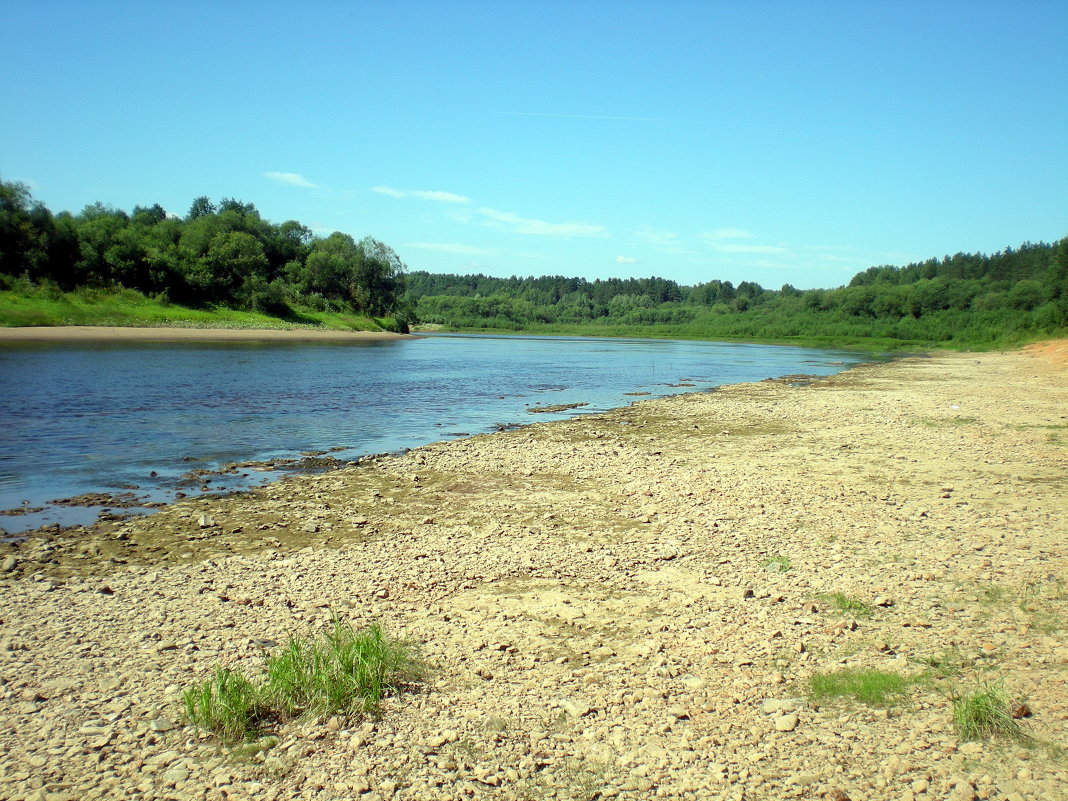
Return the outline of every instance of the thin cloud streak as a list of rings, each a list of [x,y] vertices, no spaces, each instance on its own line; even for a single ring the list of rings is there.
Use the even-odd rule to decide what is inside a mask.
[[[528,112],[500,111],[490,111],[491,114],[502,116],[509,116],[555,118],[598,120],[623,121],[660,122],[666,122],[667,120],[663,118],[643,117],[621,116],[605,115],[589,115],[554,113]]]
[[[755,235],[748,231],[743,229],[733,228],[720,228],[703,235],[705,238],[713,240],[730,239],[744,238],[747,239],[755,238]]]
[[[584,237],[606,237],[604,226],[572,222],[556,223],[530,218],[524,218],[510,212],[504,212],[483,206],[477,212],[488,221],[483,224],[495,227],[509,227],[516,233],[543,236]]]
[[[442,252],[462,255],[481,256],[490,256],[494,255],[494,251],[490,249],[467,245],[459,243],[412,242],[405,245],[407,247],[438,252]]]
[[[431,190],[402,190],[387,186],[372,186],[370,191],[400,199],[412,197],[416,199],[456,204],[466,204],[470,202],[469,198],[454,193]]]
[[[285,184],[305,188],[321,188],[317,185],[298,173],[286,172],[264,172],[262,175],[267,178],[274,181]]]

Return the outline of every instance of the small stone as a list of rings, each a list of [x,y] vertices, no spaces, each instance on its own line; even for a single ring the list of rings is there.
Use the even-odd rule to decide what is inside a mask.
[[[789,732],[795,730],[799,722],[799,717],[795,714],[788,714],[775,718],[774,724],[776,731],[783,732]]]
[[[1026,702],[1018,701],[1014,701],[1009,707],[1010,714],[1013,719],[1018,719],[1030,717],[1032,715],[1032,711],[1030,707]]]
[[[669,717],[678,720],[684,720],[689,718],[689,714],[685,707],[678,705],[672,705],[667,708],[667,713]]]
[[[5,559],[0,567],[0,572],[7,573],[12,571],[16,568],[18,561],[15,557],[10,556]]]
[[[825,793],[824,797],[825,801],[852,801],[846,792],[839,788],[831,788]]]
[[[175,728],[175,723],[164,717],[159,717],[150,721],[149,726],[153,732],[164,732],[172,730]]]
[[[591,711],[591,707],[583,701],[576,699],[565,699],[557,702],[557,705],[568,714],[575,718],[583,717]]]
[[[173,768],[163,773],[162,777],[163,781],[169,784],[176,784],[184,781],[190,776],[190,771],[184,768]]]

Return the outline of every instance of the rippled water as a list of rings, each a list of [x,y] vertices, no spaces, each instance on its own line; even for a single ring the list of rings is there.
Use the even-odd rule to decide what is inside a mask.
[[[830,374],[870,357],[857,353],[770,346],[675,341],[440,335],[417,339],[320,344],[296,343],[140,343],[0,344],[0,509],[45,506],[42,512],[0,518],[0,527],[12,533],[52,522],[87,522],[100,510],[57,508],[47,502],[84,493],[135,488],[136,495],[152,500],[172,500],[175,492],[198,489],[181,483],[181,476],[194,468],[215,469],[226,463],[297,456],[301,452],[340,448],[338,459],[414,447],[443,439],[492,430],[497,424],[522,424],[604,410],[631,402],[635,391],[661,396],[789,374]],[[254,472],[248,478],[213,479],[216,490],[240,488],[269,478]],[[552,414],[530,414],[530,406],[587,402],[582,409]]]

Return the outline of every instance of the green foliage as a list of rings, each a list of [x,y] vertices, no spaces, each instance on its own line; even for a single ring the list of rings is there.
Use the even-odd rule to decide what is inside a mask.
[[[604,336],[656,336],[692,339],[742,340],[842,346],[853,342],[874,349],[901,349],[940,346],[978,348],[1009,347],[1046,336],[1062,334],[1068,326],[1068,239],[1056,245],[1027,244],[989,256],[962,254],[903,267],[874,267],[856,275],[847,287],[801,291],[787,284],[779,291],[765,289],[752,282],[709,281],[689,287],[661,278],[596,281],[561,276],[494,278],[481,275],[438,275],[418,271],[409,274],[404,298],[423,322],[461,330],[500,330]]]
[[[213,733],[225,742],[236,742],[257,736],[267,724],[311,715],[344,715],[376,713],[383,698],[422,678],[422,669],[406,645],[386,636],[379,625],[375,624],[360,632],[335,619],[333,627],[316,637],[293,637],[268,659],[262,676],[254,683],[239,671],[218,668],[213,677],[186,690],[183,696],[186,721]]]
[[[186,719],[190,724],[214,733],[226,742],[236,742],[257,736],[261,713],[259,705],[257,689],[242,673],[218,667],[213,677],[185,691],[183,698]]]
[[[786,572],[791,569],[792,564],[788,556],[780,555],[775,555],[767,559],[763,565],[765,569],[775,572]]]
[[[910,686],[917,683],[918,679],[875,669],[848,668],[839,671],[824,673],[814,673],[810,679],[810,697],[815,701],[840,698],[855,700],[869,705],[882,707],[890,705],[897,698],[906,694]]]
[[[289,717],[307,714],[336,714],[353,710],[375,712],[384,694],[397,690],[402,683],[412,680],[418,674],[406,647],[387,638],[377,624],[361,633],[335,620],[334,628],[317,638],[293,638],[267,662],[264,692],[278,712]]]
[[[870,606],[861,601],[851,598],[840,592],[834,592],[820,597],[828,602],[839,612],[844,615],[855,617],[868,617],[872,615],[872,610]]]
[[[44,206],[33,201],[25,185],[0,182],[0,274],[12,278],[24,276],[35,284],[53,283],[67,292],[80,287],[126,288],[191,306],[216,305],[287,317],[295,306],[307,305],[302,296],[318,294],[320,310],[382,315],[402,313],[400,301],[406,267],[392,249],[369,236],[357,243],[347,234],[335,233],[325,239],[315,238],[308,228],[292,220],[276,226],[262,219],[254,205],[226,197],[217,205],[205,197],[195,199],[185,219],[170,218],[159,204],[135,207],[132,215],[96,202],[75,216],[65,212],[54,217]]]
[[[974,689],[963,693],[954,692],[951,696],[954,725],[961,740],[982,740],[996,738],[1019,741],[1026,738],[1019,724],[1012,716],[1010,709],[1010,700],[1001,683],[984,682],[980,681]]]

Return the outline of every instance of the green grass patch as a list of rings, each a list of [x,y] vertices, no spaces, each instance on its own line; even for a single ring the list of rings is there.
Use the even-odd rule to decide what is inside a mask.
[[[823,600],[829,603],[835,610],[844,615],[855,617],[870,617],[873,612],[872,607],[865,603],[856,599],[851,598],[841,592],[836,592],[819,596]]]
[[[281,317],[254,311],[217,306],[192,308],[149,297],[137,291],[123,288],[87,288],[65,293],[53,287],[22,287],[18,290],[0,291],[0,327],[57,326],[105,326],[276,329],[280,330],[325,328],[331,330],[401,331],[401,324],[393,318],[374,318],[308,308],[294,308],[289,315]]]
[[[1027,739],[1020,725],[1012,716],[1010,710],[1010,698],[1000,683],[979,681],[974,689],[964,693],[952,692],[951,697],[954,726],[961,740],[984,740],[997,738],[1018,741],[1022,741]]]
[[[786,572],[790,570],[792,566],[789,557],[782,555],[776,555],[768,558],[764,563],[762,567],[771,572]]]
[[[809,697],[815,701],[840,699],[857,701],[871,706],[882,707],[888,706],[901,697],[906,695],[912,685],[919,683],[919,679],[876,669],[858,668],[849,668],[826,673],[815,672],[810,679]]]
[[[421,679],[424,671],[407,645],[387,636],[379,625],[373,624],[360,632],[336,619],[330,630],[313,637],[293,637],[267,660],[262,676],[253,681],[239,671],[218,668],[213,677],[186,690],[183,696],[186,722],[211,732],[225,742],[234,743],[256,737],[272,723],[319,715],[353,715],[377,713],[382,699]]]

